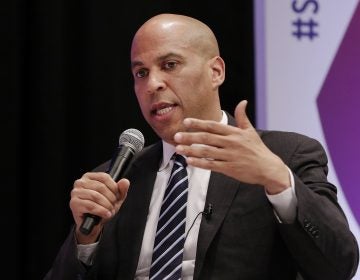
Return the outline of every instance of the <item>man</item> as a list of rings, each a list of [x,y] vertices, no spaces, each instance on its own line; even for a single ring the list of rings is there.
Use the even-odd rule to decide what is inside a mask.
[[[327,181],[327,159],[324,150],[316,140],[295,133],[255,130],[246,115],[246,101],[240,102],[235,111],[235,119],[221,109],[218,90],[225,78],[225,64],[220,56],[216,38],[208,26],[195,19],[181,15],[161,14],[150,19],[141,26],[134,37],[131,50],[131,64],[136,95],[144,117],[162,140],[135,155],[130,169],[120,181],[116,182],[105,172],[108,162],[74,182],[70,205],[76,225],[61,249],[46,279],[150,279],[175,279],[175,268],[170,276],[159,276],[162,272],[153,272],[155,243],[162,201],[172,166],[178,164],[171,159],[174,153],[185,156],[187,164],[178,165],[187,171],[188,180],[186,218],[185,243],[180,255],[183,259],[178,267],[182,279],[311,279],[352,279],[358,264],[358,247],[354,237],[350,231],[344,214],[337,202],[336,188]],[[91,213],[102,218],[89,235],[83,235],[79,229],[84,219],[84,213]]]

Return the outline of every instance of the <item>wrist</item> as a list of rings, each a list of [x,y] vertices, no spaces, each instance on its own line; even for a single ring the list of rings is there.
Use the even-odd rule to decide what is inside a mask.
[[[288,169],[282,161],[281,164],[277,165],[273,165],[272,171],[269,174],[264,181],[263,185],[267,193],[271,195],[279,194],[280,193],[291,187],[291,182],[290,175]]]

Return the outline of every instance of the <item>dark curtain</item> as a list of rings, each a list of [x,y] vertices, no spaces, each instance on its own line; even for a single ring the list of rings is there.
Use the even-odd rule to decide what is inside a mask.
[[[5,176],[2,185],[3,226],[2,253],[6,269],[13,276],[8,279],[42,279],[53,261],[72,224],[69,200],[73,182],[83,174],[111,157],[122,130],[133,127],[143,132],[147,146],[158,139],[143,119],[133,91],[129,60],[130,45],[133,34],[142,23],[151,16],[161,12],[182,13],[198,18],[208,24],[214,31],[219,41],[222,56],[226,63],[226,82],[221,88],[221,97],[223,108],[232,113],[237,103],[242,99],[249,99],[248,114],[255,123],[254,72],[253,1],[123,1],[15,0],[4,1],[5,13],[1,22],[8,35],[2,41],[9,47],[1,64],[4,81],[2,85],[2,133],[3,165],[2,172]]]

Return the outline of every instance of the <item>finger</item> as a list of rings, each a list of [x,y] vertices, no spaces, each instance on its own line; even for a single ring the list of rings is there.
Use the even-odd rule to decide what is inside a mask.
[[[85,200],[80,198],[76,196],[72,197],[69,203],[71,209],[73,213],[78,213],[75,215],[78,215],[83,218],[85,213],[90,213],[106,219],[106,218],[110,218],[114,213],[114,212],[113,208],[109,209],[101,205],[97,204],[90,200]]]
[[[201,144],[193,144],[191,145],[177,145],[176,148],[176,152],[187,157],[206,158],[204,159],[218,160],[223,161],[228,159],[227,151],[225,149]]]
[[[198,131],[206,132],[214,134],[223,135],[227,135],[233,133],[233,127],[223,124],[219,122],[207,120],[203,120],[192,118],[187,118],[184,120],[184,124],[188,131],[195,131],[200,132]]]
[[[92,189],[88,189],[74,188],[71,192],[71,199],[73,199],[82,203],[83,204],[88,205],[86,206],[90,208],[85,209],[92,214],[95,208],[101,207],[113,212],[115,208],[115,204],[117,200],[116,197],[111,201],[108,197],[99,192]]]
[[[221,161],[204,158],[188,157],[187,158],[187,163],[192,166],[204,169],[211,170],[211,171],[220,172],[221,170],[221,164],[223,164],[223,162]]]
[[[116,202],[118,194],[117,187],[116,183],[112,179],[108,180],[105,172],[104,175],[100,174],[96,176],[98,180],[105,178],[104,180],[100,181],[89,179],[89,176],[84,176],[80,179],[75,181],[73,191],[78,189],[83,191],[74,193],[77,194],[88,195],[82,199],[95,199],[100,196],[104,197],[112,204]]]
[[[177,132],[174,136],[174,140],[179,144],[187,145],[198,144],[206,145],[210,146],[219,147],[223,147],[224,145],[224,141],[226,141],[226,137],[221,135],[213,134],[206,132]]]
[[[118,200],[120,200],[120,202],[123,202],[125,199],[127,195],[127,194],[130,184],[129,180],[125,178],[123,178],[117,183],[119,196],[118,195]]]
[[[117,185],[115,181],[111,177],[108,173],[102,172],[87,172],[89,173],[85,173],[82,178],[88,179],[91,180],[98,181],[102,183],[107,186],[107,188],[115,194],[116,194],[117,190]]]
[[[250,121],[247,116],[246,112],[246,108],[248,103],[247,100],[243,100],[236,106],[235,113],[235,117],[238,127],[242,129],[252,128],[253,127]]]

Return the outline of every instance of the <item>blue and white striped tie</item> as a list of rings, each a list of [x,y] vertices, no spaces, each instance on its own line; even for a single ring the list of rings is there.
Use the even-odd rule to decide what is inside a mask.
[[[160,212],[155,239],[149,278],[150,280],[181,279],[182,263],[185,237],[186,208],[188,192],[188,178],[186,168],[186,161],[184,157],[176,154],[173,168],[165,192]]]

